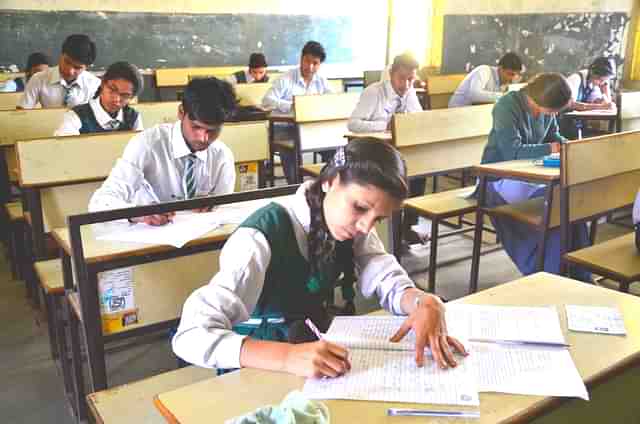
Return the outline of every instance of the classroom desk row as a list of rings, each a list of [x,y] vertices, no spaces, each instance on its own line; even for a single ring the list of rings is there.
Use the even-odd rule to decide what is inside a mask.
[[[494,393],[480,393],[480,423],[599,423],[606,422],[627,423],[636,422],[640,414],[640,404],[635,400],[640,378],[640,330],[632,319],[640,313],[640,298],[544,273],[539,273],[459,299],[455,302],[490,305],[543,306],[554,305],[560,314],[561,327],[570,347],[571,355],[590,393],[590,401],[546,396],[529,396]],[[168,423],[193,424],[220,422],[252,411],[259,407],[279,403],[289,391],[302,389],[304,379],[296,376],[253,369],[244,369],[217,377],[210,376],[212,371],[190,367],[120,387],[88,395],[90,409],[97,422],[105,424],[146,422],[155,424]],[[564,309],[565,304],[594,305],[617,307],[624,316],[628,334],[624,337],[572,332],[568,331]],[[336,400],[323,401],[329,409],[333,423],[451,422],[451,418],[393,418],[386,415],[387,407],[414,408],[414,404]]]

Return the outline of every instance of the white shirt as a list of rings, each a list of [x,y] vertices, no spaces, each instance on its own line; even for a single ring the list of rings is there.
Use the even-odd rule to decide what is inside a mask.
[[[61,77],[58,66],[37,73],[33,75],[27,84],[24,92],[18,103],[18,106],[27,109],[34,108],[39,102],[43,108],[58,107],[64,107],[65,88],[71,87],[69,102],[66,106],[70,108],[80,104],[86,103],[93,97],[101,82],[99,78],[87,71],[81,72],[74,82],[69,84]]]
[[[498,68],[486,65],[480,65],[471,71],[460,84],[452,96],[449,102],[449,108],[458,107],[481,103],[494,103],[501,97],[502,91]]]
[[[220,256],[220,269],[207,285],[194,291],[185,302],[179,327],[172,343],[174,352],[186,361],[203,367],[234,368],[240,367],[240,351],[244,336],[231,331],[232,326],[248,320],[256,305],[262,291],[265,277],[271,256],[271,248],[264,235],[256,229],[239,227],[225,243]],[[365,297],[378,296],[382,307],[394,314],[403,314],[400,303],[403,291],[415,285],[394,257],[386,252],[376,233],[373,231],[366,235],[359,236],[354,239],[354,260],[359,273],[359,288]],[[308,259],[307,235],[310,221],[310,211],[304,194],[310,183],[305,183],[297,191],[292,202],[283,204],[291,218],[298,246],[302,255]]]
[[[351,116],[348,123],[348,129],[353,132],[376,132],[385,131],[394,113],[409,113],[423,111],[414,88],[409,89],[403,96],[399,96],[392,87],[390,79],[385,81],[374,83],[367,87],[362,93],[358,103]]]
[[[567,81],[571,89],[572,95],[572,99],[576,102],[582,84],[582,91],[590,88],[592,90],[584,101],[588,103],[596,102],[604,100],[610,102],[611,100],[609,94],[610,90],[607,84],[606,96],[600,88],[592,83],[589,83],[587,78],[588,74],[588,70],[582,70],[567,77]],[[582,77],[581,79],[580,73]]]
[[[123,112],[121,108],[114,119],[103,108],[98,97],[89,101],[89,105],[95,116],[97,122],[103,129],[110,130],[116,130],[124,121]],[[63,120],[59,128],[54,132],[54,136],[67,136],[80,134],[80,129],[82,125],[80,118],[75,111],[71,110],[63,114]],[[142,116],[139,112],[137,119],[132,130],[139,131],[143,130]],[[118,127],[114,128],[110,127],[113,120],[119,121]]]
[[[17,90],[17,85],[14,79],[9,79],[11,80],[7,80],[1,85],[0,86],[0,92],[16,92]]]
[[[185,198],[186,189],[183,185],[183,175],[188,156],[191,152],[182,136],[181,121],[171,124],[160,124],[135,135],[127,145],[122,156],[117,161],[109,176],[98,190],[92,196],[89,206],[89,211],[109,210],[153,203],[156,197],[162,202],[180,200]],[[195,164],[196,195],[219,195],[232,193],[235,185],[235,170],[233,154],[230,149],[219,140],[215,140],[207,150],[197,152]]]
[[[291,112],[293,101],[295,95],[321,94],[332,93],[327,79],[315,73],[307,86],[303,79],[299,66],[287,72],[274,81],[271,87],[264,97],[262,102],[264,107],[277,110],[284,113]]]

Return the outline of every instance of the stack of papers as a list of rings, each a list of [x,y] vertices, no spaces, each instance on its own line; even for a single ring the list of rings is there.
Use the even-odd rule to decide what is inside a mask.
[[[442,371],[429,360],[422,369],[416,366],[414,356],[415,336],[412,331],[399,344],[388,341],[404,321],[404,317],[382,316],[336,317],[326,335],[326,339],[349,348],[352,368],[349,373],[334,379],[307,379],[303,392],[311,399],[346,399],[445,404],[470,406],[479,404],[478,392],[495,392],[547,396],[567,396],[588,399],[588,393],[568,350],[560,325],[556,309],[552,307],[513,307],[452,304],[447,307],[447,326],[450,334],[462,341],[470,353],[467,358],[458,357],[459,367]]]

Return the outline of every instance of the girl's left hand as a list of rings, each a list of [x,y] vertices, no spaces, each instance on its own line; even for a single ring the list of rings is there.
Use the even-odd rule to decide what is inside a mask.
[[[419,304],[407,318],[399,329],[390,339],[391,342],[397,342],[403,339],[412,328],[416,336],[415,356],[416,364],[420,367],[424,365],[424,353],[425,347],[429,347],[436,363],[443,369],[457,366],[452,349],[465,356],[469,355],[461,342],[453,337],[448,336],[446,327],[444,305],[440,299],[434,296],[423,296]]]

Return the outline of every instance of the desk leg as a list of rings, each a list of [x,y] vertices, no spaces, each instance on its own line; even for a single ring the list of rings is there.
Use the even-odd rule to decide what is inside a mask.
[[[79,287],[83,317],[81,324],[84,330],[88,361],[91,380],[91,388],[92,392],[103,390],[107,388],[107,384],[104,345],[102,334],[101,316],[99,307],[98,276],[95,271],[88,269],[86,274],[88,277],[87,282],[79,281],[79,285],[84,283],[84,287]]]
[[[275,168],[274,135],[274,124],[269,120],[268,131],[269,157],[269,163],[270,171],[268,176],[267,176],[270,188],[271,187],[275,186]]]
[[[560,257],[560,275],[567,276],[569,271],[569,264],[564,260],[564,256],[572,249],[572,243],[569,239],[571,233],[569,229],[571,227],[570,222],[568,203],[569,203],[569,192],[568,188],[561,188],[560,191]]]
[[[301,143],[300,127],[296,124],[295,138],[294,143],[294,157],[295,161],[294,178],[295,184],[301,184],[303,179],[301,170],[303,162]]]
[[[61,248],[61,257],[65,290],[65,295],[61,300],[63,321],[67,323],[66,328],[63,323],[59,323],[57,331],[60,333],[59,340],[59,347],[61,366],[69,401],[78,423],[85,420],[87,416],[86,405],[84,395],[84,380],[80,347],[80,343],[78,319],[72,310],[68,301],[67,296],[74,292],[73,287],[73,277],[70,257]],[[69,353],[67,347],[71,350],[71,357],[69,360]]]
[[[543,214],[542,225],[542,230],[538,244],[537,271],[544,271],[544,263],[547,237],[548,236],[551,210],[552,208],[553,192],[554,184],[549,184],[545,193]]]
[[[428,291],[435,294],[436,275],[437,259],[438,235],[439,225],[439,219],[435,218],[437,219],[432,219],[431,233],[430,252],[430,257],[428,273]]]
[[[482,241],[482,237],[484,216],[484,209],[486,201],[487,177],[483,175],[479,177],[479,184],[478,201],[476,211],[476,218],[474,236],[471,271],[469,289],[469,293],[475,293],[478,288],[479,267],[480,253]]]

